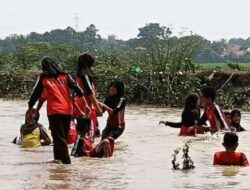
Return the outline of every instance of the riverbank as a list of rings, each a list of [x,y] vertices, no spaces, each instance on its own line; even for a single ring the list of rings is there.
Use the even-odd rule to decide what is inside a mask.
[[[121,77],[126,85],[127,97],[128,102],[134,104],[155,106],[174,107],[182,107],[186,96],[191,93],[199,93],[204,86],[212,86],[218,91],[217,102],[221,103],[226,108],[230,109],[235,107],[247,110],[250,110],[250,71],[241,71],[229,69],[221,69],[217,70],[210,70],[200,71],[198,70],[193,73],[182,73],[178,76],[179,78],[176,84],[170,84],[170,78],[164,78],[164,75],[160,75],[156,81],[155,78],[151,85],[149,75],[139,74],[134,77],[122,75]],[[0,73],[0,98],[9,100],[16,99],[27,99],[30,95],[32,91],[39,73],[39,71],[33,72],[35,71],[29,72],[25,71],[25,72]],[[113,80],[112,77],[107,78],[101,74],[97,81],[98,92],[101,100],[106,96],[109,82]],[[157,80],[162,81],[158,84]],[[98,76],[98,71],[95,76]]]

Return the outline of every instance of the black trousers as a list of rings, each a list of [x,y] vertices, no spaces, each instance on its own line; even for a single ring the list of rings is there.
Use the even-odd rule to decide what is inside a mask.
[[[51,132],[53,139],[54,144],[53,148],[54,158],[56,160],[61,160],[63,164],[71,164],[71,160],[70,159],[68,150],[67,141],[66,140],[68,136],[68,132],[70,127],[71,115],[55,114],[53,115],[48,116],[49,124],[51,131]]]
[[[116,127],[112,127],[108,125],[106,125],[106,126],[102,132],[102,136],[101,139],[103,140],[104,138],[111,137],[114,139],[116,139],[123,133],[124,129],[125,128]]]

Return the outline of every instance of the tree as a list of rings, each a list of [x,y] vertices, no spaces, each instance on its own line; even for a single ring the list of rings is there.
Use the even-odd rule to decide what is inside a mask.
[[[145,24],[147,25],[139,29],[139,34],[136,36],[141,40],[142,40],[150,55],[152,60],[161,59],[161,51],[160,53],[161,45],[161,40],[164,41],[166,41],[172,33],[170,29],[164,26],[161,27],[159,23],[148,23],[150,24]]]

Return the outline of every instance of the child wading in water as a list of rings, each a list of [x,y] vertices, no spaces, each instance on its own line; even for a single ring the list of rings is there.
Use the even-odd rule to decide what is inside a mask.
[[[124,85],[121,81],[117,81],[113,83],[112,82],[110,90],[110,94],[104,101],[104,103],[99,103],[104,112],[105,110],[107,111],[109,115],[108,117],[106,126],[102,132],[102,139],[109,137],[113,137],[111,138],[116,139],[123,133],[125,126],[125,122],[124,117],[125,111],[126,101],[124,97]]]
[[[232,120],[231,117],[231,113],[226,111],[224,113],[225,119],[229,127],[231,127]]]
[[[192,136],[196,134],[194,133],[203,133],[204,131],[205,130],[201,127],[198,128],[194,126],[197,125],[198,121],[200,117],[199,100],[199,99],[198,95],[194,94],[190,94],[192,95],[188,95],[185,101],[185,104],[184,109],[182,112],[181,122],[174,122],[164,121],[160,121],[159,124],[164,124],[174,128],[180,128],[180,136]]]
[[[238,138],[237,134],[230,132],[226,132],[228,133],[225,133],[222,145],[224,146],[226,151],[222,151],[218,152],[215,153],[214,158],[213,165],[230,165],[245,166],[249,166],[248,160],[247,159],[244,153],[240,152],[235,152],[238,146]]]
[[[235,128],[237,132],[246,131],[241,125],[240,123],[241,117],[241,112],[239,110],[235,109],[231,111],[231,127]]]
[[[204,105],[204,112],[201,118],[198,123],[199,126],[204,125],[205,125],[207,120],[209,121],[211,127],[210,128],[210,129],[213,133],[219,131],[223,129],[228,130],[230,129],[225,119],[224,113],[223,112],[219,106],[215,103],[216,94],[215,90],[211,87],[206,87],[202,89],[202,101]]]
[[[73,108],[71,99],[70,88],[76,92],[77,96],[82,97],[82,100],[86,103],[84,99],[82,90],[76,83],[69,74],[61,70],[57,61],[53,58],[49,57],[44,57],[41,64],[43,71],[39,77],[32,93],[29,100],[28,105],[27,117],[29,124],[35,114],[33,113],[32,109],[38,99],[40,98],[43,91],[45,88],[47,95],[46,94],[47,106],[47,113],[49,122],[49,126],[51,131],[54,143],[53,150],[54,155],[54,159],[65,164],[70,164],[71,162],[69,155],[68,150],[66,139],[67,139],[68,133],[70,126],[71,117],[73,113]],[[84,111],[87,116],[90,110],[89,107],[85,103]]]
[[[96,125],[97,117],[95,116],[100,116],[102,115],[102,111],[97,101],[96,96],[96,90],[94,85],[93,72],[91,69],[95,61],[95,60],[90,54],[86,53],[79,55],[78,59],[77,76],[76,81],[78,85],[82,88],[84,92],[84,96],[86,100],[87,105],[91,108],[90,117],[91,121],[90,126],[91,124],[89,135],[93,142],[94,140],[95,133],[99,133]],[[82,117],[82,112],[84,112],[84,103],[81,98],[77,97],[75,100],[75,106],[78,106],[78,108],[74,110],[74,116],[76,117],[77,121],[77,128],[79,128],[80,121]]]

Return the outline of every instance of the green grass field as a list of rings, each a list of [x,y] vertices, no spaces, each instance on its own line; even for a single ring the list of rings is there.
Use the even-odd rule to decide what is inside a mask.
[[[200,70],[209,70],[219,68],[223,68],[228,69],[231,67],[228,67],[228,63],[203,63],[199,64],[200,66]],[[242,70],[249,70],[250,72],[250,63],[239,63],[240,68],[242,68]]]

